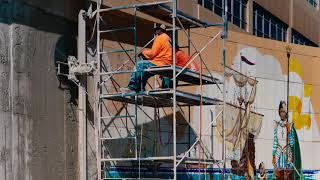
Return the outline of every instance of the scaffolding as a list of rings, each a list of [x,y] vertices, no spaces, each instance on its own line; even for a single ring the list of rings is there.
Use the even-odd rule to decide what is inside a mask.
[[[94,72],[94,110],[96,150],[97,164],[97,177],[99,180],[104,179],[122,178],[116,177],[108,176],[107,169],[118,164],[120,162],[127,162],[138,166],[139,174],[133,178],[141,178],[141,162],[148,162],[152,163],[163,162],[167,166],[171,168],[172,174],[171,179],[177,179],[177,174],[178,168],[183,164],[198,164],[199,166],[216,165],[221,168],[222,176],[224,176],[226,171],[226,159],[225,134],[223,129],[223,138],[221,159],[214,158],[202,140],[202,134],[212,129],[215,125],[215,118],[212,118],[209,125],[204,131],[197,135],[195,142],[192,144],[188,141],[188,148],[181,154],[177,155],[177,113],[183,107],[189,107],[188,113],[190,118],[190,106],[199,106],[201,115],[202,106],[209,105],[216,105],[223,106],[223,110],[217,114],[217,117],[221,115],[224,120],[226,91],[225,86],[226,81],[223,75],[223,80],[213,77],[208,68],[205,62],[200,55],[214,40],[221,37],[223,45],[222,62],[225,76],[226,58],[227,20],[227,6],[224,2],[224,14],[222,23],[212,24],[190,16],[182,12],[177,9],[177,0],[158,1],[150,3],[145,3],[116,7],[107,7],[103,6],[101,0],[98,0],[95,13],[96,53],[96,72]],[[136,71],[128,70],[124,70],[125,64],[132,62],[135,64],[139,61],[138,56],[137,33],[137,12],[141,12],[167,23],[170,24],[172,44],[176,44],[177,38],[177,31],[181,31],[188,37],[188,45],[189,53],[192,46],[195,49],[196,53],[185,67],[176,67],[176,55],[173,56],[173,65],[165,67],[155,67],[144,70],[153,74],[171,78],[174,86],[170,89],[164,89],[151,87],[150,90],[139,93],[133,93],[111,92],[109,87],[105,84],[109,82],[116,83],[114,77],[115,75],[132,73]],[[141,157],[142,131],[143,126],[139,127],[138,123],[140,111],[144,111],[142,107],[150,107],[154,109],[156,119],[159,115],[158,109],[167,107],[171,108],[172,114],[172,155],[168,156],[147,156]],[[123,46],[119,49],[108,51],[103,47],[102,39],[105,34],[113,33],[121,31],[130,31],[134,34],[133,41],[133,48],[127,49]],[[222,30],[212,37],[202,49],[198,50],[190,37],[190,28],[205,28],[213,26],[222,27]],[[104,21],[105,13],[125,10],[132,10],[133,24],[128,27],[118,27],[112,28],[108,27]],[[132,122],[133,129],[126,131],[126,137],[108,135],[106,138],[104,131],[106,127],[105,120],[113,121],[119,119]],[[113,157],[108,154],[110,144],[116,145],[113,141],[119,140],[121,138],[127,138],[128,145],[132,145],[131,157]],[[116,69],[108,68],[105,64],[104,60],[107,55],[115,53],[124,53],[130,58]],[[202,85],[211,84],[216,85],[224,95],[222,101],[216,98],[203,96],[202,91]],[[110,113],[106,113],[106,105],[115,102],[124,103],[124,114],[116,112]],[[183,86],[200,86],[200,94],[195,94],[178,90],[178,86],[177,81],[184,82]],[[195,72],[185,68],[198,57],[201,59],[200,72]],[[190,156],[190,152],[198,145],[202,150],[205,157],[201,160]],[[208,69],[208,75],[202,73],[202,69]],[[131,104],[132,110],[127,110],[128,104]],[[143,47],[149,46],[152,40]],[[172,47],[174,53],[177,47]],[[222,83],[224,89],[219,88]]]

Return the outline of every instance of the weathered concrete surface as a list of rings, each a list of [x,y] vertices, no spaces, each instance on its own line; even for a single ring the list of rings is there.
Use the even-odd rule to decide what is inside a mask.
[[[68,180],[77,179],[77,147],[76,92],[76,88],[63,79],[56,76],[56,62],[64,59],[65,55],[75,53],[76,44],[71,42],[75,40],[76,24],[65,19],[52,14],[48,11],[44,11],[39,7],[32,6],[23,2],[5,1],[0,1],[0,180]]]

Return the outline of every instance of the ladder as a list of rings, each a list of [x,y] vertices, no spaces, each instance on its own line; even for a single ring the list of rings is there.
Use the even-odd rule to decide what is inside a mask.
[[[134,8],[133,24],[127,27],[111,28],[105,22],[101,13],[108,12],[101,8],[101,1],[99,0],[97,4],[96,20],[97,50],[97,56],[98,72],[95,81],[97,95],[96,100],[94,116],[96,128],[95,128],[97,168],[97,176],[98,180],[105,179],[107,178],[104,172],[106,163],[112,163],[118,159],[110,157],[104,157],[109,153],[108,144],[113,143],[120,139],[125,139],[135,147],[131,149],[131,158],[137,159],[138,154],[137,139],[137,115],[138,107],[136,103],[133,111],[129,112],[126,104],[123,104],[123,109],[125,110],[125,114],[113,113],[106,113],[106,106],[110,105],[105,103],[105,99],[101,98],[103,93],[108,90],[108,83],[113,82],[113,77],[116,73],[121,72],[125,64],[119,67],[115,70],[106,66],[104,57],[108,57],[109,54],[123,53],[127,55],[129,59],[124,63],[131,63],[136,64],[137,60],[137,50],[136,39],[137,35],[136,22],[136,8]],[[133,32],[134,47],[130,49],[127,49],[120,45],[122,49],[105,50],[101,41],[102,36],[109,35],[114,36],[112,35],[118,32]],[[107,136],[105,132],[110,124],[114,122],[117,124],[121,122],[124,128],[128,131],[124,133],[120,131],[119,136],[115,137],[111,135]],[[132,122],[131,127],[132,125],[134,129],[130,131],[126,129],[128,122]],[[133,56],[130,56],[129,53],[133,53]],[[137,99],[137,96],[133,97]]]

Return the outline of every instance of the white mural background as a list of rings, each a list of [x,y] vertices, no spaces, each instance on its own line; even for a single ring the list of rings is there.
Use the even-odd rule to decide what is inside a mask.
[[[276,58],[270,55],[260,53],[258,49],[250,47],[240,49],[232,62],[232,68],[250,77],[255,78],[259,81],[257,85],[257,93],[253,107],[253,111],[264,115],[261,130],[255,141],[256,150],[255,155],[255,163],[258,168],[259,162],[264,162],[267,169],[273,169],[272,160],[273,129],[275,120],[279,121],[278,108],[281,100],[287,101],[287,72],[282,72],[281,64]],[[311,121],[309,123],[294,122],[301,124],[302,128],[296,129],[298,134],[301,152],[302,166],[303,170],[320,170],[320,136],[313,109],[312,104],[310,100],[310,96],[304,96],[309,93],[303,92],[312,90],[312,86],[304,83],[301,77],[301,72],[295,72],[297,68],[290,68],[290,82],[289,94],[301,100],[302,104],[300,115],[309,115]],[[203,130],[207,127],[210,122],[217,114],[216,110],[214,106],[203,106]],[[235,83],[232,78],[229,78],[226,85],[227,95],[227,102],[235,102],[237,90]],[[215,85],[203,86],[203,95],[205,96],[222,98],[222,94]],[[218,159],[221,158],[221,153],[222,147],[220,138],[215,137],[213,142],[215,142],[213,155]],[[241,56],[245,57],[256,65],[249,65],[241,61]],[[195,107],[193,118],[198,120],[199,116],[199,109]],[[230,158],[235,158],[239,152],[232,153],[229,151],[227,155]],[[205,144],[210,145],[212,140],[208,137],[204,137]],[[195,122],[193,128],[198,130],[199,123]],[[292,122],[292,113],[289,113],[289,122]],[[294,63],[298,63],[294,56],[291,60]],[[213,72],[216,76],[221,78],[221,75]],[[205,136],[209,136],[211,134],[206,132]],[[201,91],[198,88],[198,93]]]

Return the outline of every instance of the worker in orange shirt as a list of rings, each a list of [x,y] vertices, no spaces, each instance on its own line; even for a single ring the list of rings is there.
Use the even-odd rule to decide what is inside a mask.
[[[135,67],[136,71],[135,72],[131,74],[130,80],[127,88],[122,88],[122,91],[127,91],[127,92],[131,91],[140,92],[145,90],[146,82],[147,84],[148,79],[154,75],[153,73],[143,71],[146,69],[157,66],[159,67],[163,66],[172,65],[172,50],[171,39],[166,33],[166,26],[163,24],[154,28],[153,27],[154,32],[156,35],[156,37],[154,41],[151,49],[146,49],[139,55],[143,56],[143,58],[148,60],[143,60],[138,62]]]
[[[182,68],[184,68],[191,59],[192,58],[183,51],[179,49],[181,48],[176,44],[176,54],[175,52],[176,58],[176,66]],[[171,88],[173,87],[173,83],[171,79],[172,78],[166,77],[162,77],[162,88]],[[197,72],[198,70],[198,65],[194,61],[190,63],[186,68],[189,70]],[[178,80],[177,83],[178,85]]]

